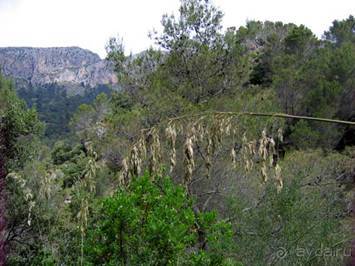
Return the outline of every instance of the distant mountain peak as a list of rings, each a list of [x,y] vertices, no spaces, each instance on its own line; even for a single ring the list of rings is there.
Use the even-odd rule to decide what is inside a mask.
[[[90,87],[94,87],[98,85],[113,85],[117,84],[117,78],[111,65],[106,60],[102,60],[97,54],[85,49],[78,47],[56,47],[44,48],[22,47],[6,47],[0,49],[0,68],[3,74],[13,78],[17,81],[28,83],[35,86],[55,83],[59,84],[74,85],[73,88],[78,86]]]

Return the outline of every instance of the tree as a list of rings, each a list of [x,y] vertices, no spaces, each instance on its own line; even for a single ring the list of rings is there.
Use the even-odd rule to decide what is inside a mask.
[[[217,222],[215,213],[207,212],[196,215],[192,207],[192,202],[187,195],[185,190],[180,186],[174,185],[170,178],[159,178],[153,179],[146,175],[133,180],[128,189],[120,189],[111,197],[105,199],[98,205],[93,218],[89,226],[85,249],[86,262],[90,265],[104,264],[115,265],[179,265],[187,263],[201,265],[219,265],[228,260],[228,250],[233,234],[229,224],[224,222]]]
[[[330,28],[328,32],[327,30],[324,34],[325,39],[333,43],[337,46],[339,46],[345,42],[355,43],[355,19],[353,15],[350,15],[347,19],[341,20],[343,21],[335,20],[334,19],[333,24]]]
[[[288,153],[282,163],[283,173],[285,180],[285,187],[278,195],[272,187],[268,187],[258,196],[243,188],[242,184],[235,184],[229,212],[233,219],[233,223],[238,236],[235,241],[238,248],[237,252],[243,265],[344,265],[350,253],[349,245],[350,231],[344,223],[342,217],[346,217],[346,193],[334,177],[340,176],[344,168],[343,163],[350,159],[345,154],[331,153],[325,155],[319,150],[311,150],[307,151],[294,151]]]
[[[13,237],[10,264],[57,265],[86,264],[206,265],[237,264],[239,260],[248,265],[281,264],[337,264],[343,259],[340,255],[328,260],[325,256],[298,256],[294,252],[300,243],[313,253],[319,248],[346,247],[347,201],[349,184],[343,184],[354,176],[354,154],[352,148],[341,154],[332,150],[346,126],[352,128],[355,122],[347,121],[353,117],[354,59],[354,45],[347,40],[336,46],[327,40],[319,41],[307,27],[281,23],[251,21],[237,30],[232,27],[223,32],[221,27],[222,13],[208,0],[182,0],[178,16],[163,16],[163,32],[154,35],[160,51],[152,48],[137,55],[125,55],[122,40],[112,39],[108,45],[108,57],[114,64],[123,89],[107,97],[100,94],[93,103],[82,104],[71,120],[73,138],[66,142],[58,142],[52,147],[43,147],[40,152],[26,150],[27,133],[21,133],[13,139],[14,159],[7,160],[6,171],[12,170],[7,179],[9,238]],[[288,251],[283,262],[277,252],[280,247]],[[0,97],[1,109],[12,109],[5,102],[6,97]],[[22,112],[21,108],[7,117],[15,117]]]
[[[250,77],[250,84],[261,85],[264,87],[268,87],[271,85],[274,73],[273,65],[274,59],[282,53],[284,48],[283,44],[284,40],[296,25],[292,24],[284,24],[281,22],[273,22],[267,21],[263,22],[257,21],[248,21],[246,27],[240,27],[237,33],[237,37],[253,54],[254,59],[253,70]]]
[[[27,158],[36,151],[30,143],[34,144],[34,139],[43,132],[43,126],[39,121],[35,110],[33,109],[27,110],[25,103],[17,98],[14,88],[11,81],[4,79],[0,74],[0,265],[4,265],[6,258],[6,251],[8,243],[6,242],[7,232],[7,223],[5,219],[7,215],[6,208],[6,177],[9,172],[23,165]]]
[[[275,59],[273,63],[273,73],[276,73],[273,77],[273,84],[278,94],[280,101],[285,113],[292,114],[298,114],[302,113],[303,109],[301,102],[303,99],[305,87],[303,81],[302,69],[304,65],[312,56],[318,45],[318,41],[312,32],[302,25],[292,29],[283,41],[283,51]]]
[[[168,53],[161,68],[161,78],[168,80],[168,85],[170,89],[187,99],[193,103],[202,103],[207,102],[210,98],[226,93],[233,93],[247,81],[250,68],[249,56],[245,56],[245,51],[236,38],[235,32],[231,29],[224,34],[221,33],[223,13],[212,5],[211,1],[199,0],[182,0],[178,17],[164,15],[162,21],[163,31],[160,35],[156,32],[155,39],[157,44]]]
[[[174,15],[169,16],[164,14],[162,21],[162,24],[164,28],[162,35],[155,37],[158,44],[169,51],[172,51],[182,49],[187,45],[186,41],[190,41],[210,47],[214,46],[218,43],[222,27],[221,22],[223,17],[223,13],[211,4],[210,0],[180,0],[179,17],[176,19]]]

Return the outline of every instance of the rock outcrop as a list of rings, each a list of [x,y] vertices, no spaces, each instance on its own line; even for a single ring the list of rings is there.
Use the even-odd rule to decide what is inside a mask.
[[[88,50],[77,47],[42,48],[14,47],[9,47],[7,48],[0,48],[0,68],[3,74],[14,79],[19,84],[30,84],[34,86],[39,86],[56,83],[66,85],[74,90],[73,94],[81,93],[83,89],[89,87],[93,88],[99,85],[117,85],[117,78],[110,65],[106,60],[102,60],[98,55]]]

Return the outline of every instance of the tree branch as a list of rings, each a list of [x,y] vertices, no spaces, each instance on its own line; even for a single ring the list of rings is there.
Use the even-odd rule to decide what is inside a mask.
[[[355,122],[335,119],[322,118],[316,117],[301,116],[285,114],[283,113],[271,113],[249,112],[225,112],[211,111],[207,111],[209,112],[205,112],[196,114],[189,114],[172,118],[169,119],[169,123],[171,121],[181,120],[185,118],[192,117],[198,117],[205,116],[218,115],[239,116],[252,116],[267,117],[288,118],[299,119],[313,121],[332,123],[350,125],[355,125]]]

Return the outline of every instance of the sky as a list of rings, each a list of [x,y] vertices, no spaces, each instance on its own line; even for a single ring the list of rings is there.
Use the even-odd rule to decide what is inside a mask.
[[[105,45],[110,37],[121,36],[125,44],[126,52],[136,53],[148,48],[153,42],[148,37],[148,33],[154,29],[161,30],[160,23],[163,14],[170,14],[178,10],[179,0],[0,0],[0,47],[17,46],[46,47],[77,46],[90,50],[99,54],[102,58],[106,56]],[[214,4],[222,10],[225,14],[223,22],[224,27],[245,25],[247,20],[264,20],[288,22],[307,25],[317,36],[321,37],[324,31],[328,29],[333,20],[347,18],[350,14],[355,15],[355,0],[228,0],[214,0]]]

